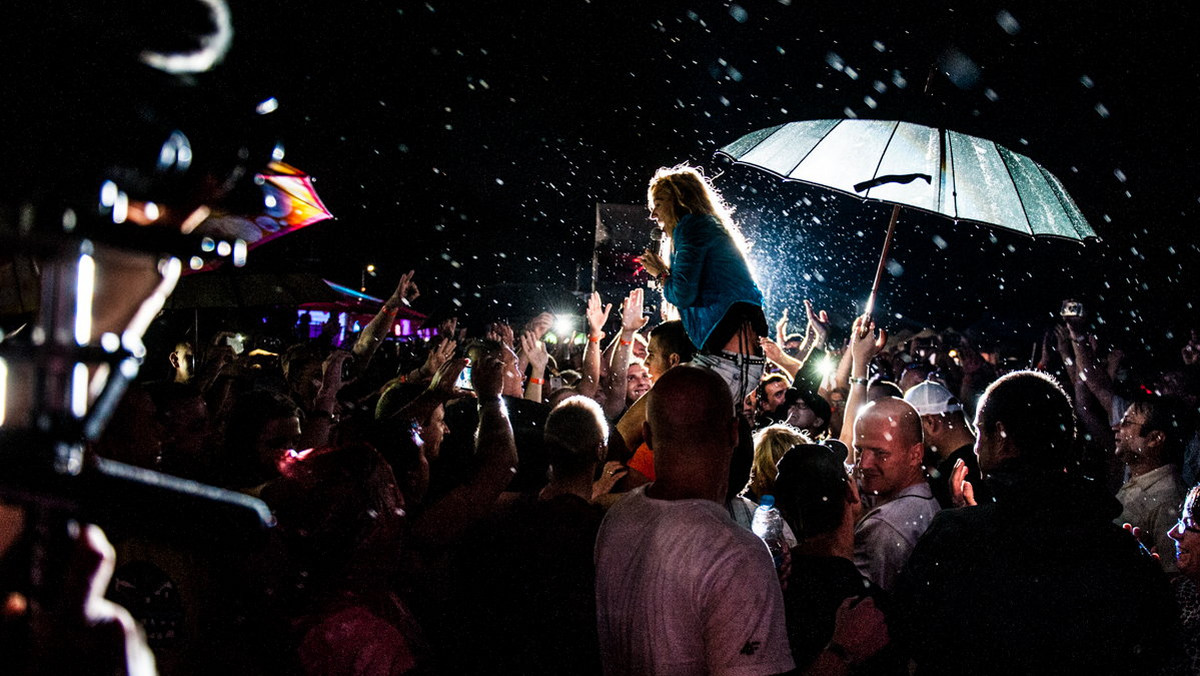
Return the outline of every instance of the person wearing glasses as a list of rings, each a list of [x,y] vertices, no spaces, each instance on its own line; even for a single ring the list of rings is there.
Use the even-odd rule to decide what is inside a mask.
[[[1169,532],[1169,537],[1174,543],[1178,574],[1173,580],[1176,598],[1179,606],[1184,640],[1183,645],[1187,668],[1182,673],[1200,674],[1200,526],[1195,519],[1195,507],[1200,494],[1200,484],[1189,489],[1183,505],[1180,519]]]

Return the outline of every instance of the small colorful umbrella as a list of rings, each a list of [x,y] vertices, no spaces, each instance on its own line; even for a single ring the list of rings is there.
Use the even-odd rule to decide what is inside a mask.
[[[256,182],[262,187],[264,211],[253,216],[216,212],[199,225],[196,232],[220,240],[240,239],[246,243],[249,250],[281,236],[333,217],[316,192],[310,177],[299,169],[280,161],[272,161],[268,167],[268,172],[257,175]],[[219,265],[219,260],[201,269],[207,270]]]

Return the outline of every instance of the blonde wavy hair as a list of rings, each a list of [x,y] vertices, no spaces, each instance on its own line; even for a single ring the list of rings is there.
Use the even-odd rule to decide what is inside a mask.
[[[812,443],[808,435],[786,424],[780,423],[764,428],[753,434],[754,446],[754,457],[749,480],[742,493],[752,495],[759,501],[764,494],[773,494],[778,462],[789,449],[798,444]]]
[[[750,245],[732,219],[733,208],[726,203],[709,179],[697,168],[684,163],[671,167],[660,167],[650,180],[647,193],[648,206],[652,209],[656,193],[662,193],[673,200],[677,216],[688,214],[713,216],[728,232],[743,255],[749,251]]]
[[[727,205],[708,179],[699,169],[686,164],[682,164],[672,167],[663,167],[658,169],[650,180],[647,194],[648,204],[652,207],[655,194],[661,192],[672,198],[679,214],[690,213],[700,215],[712,215],[723,224],[727,225],[731,224],[732,208]]]

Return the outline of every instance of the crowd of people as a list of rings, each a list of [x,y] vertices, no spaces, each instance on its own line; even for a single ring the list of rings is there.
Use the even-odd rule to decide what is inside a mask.
[[[429,341],[397,341],[389,335],[397,310],[417,295],[412,274],[405,275],[373,321],[345,341],[250,334],[240,355],[223,334],[201,345],[184,336],[149,354],[171,369],[167,378],[133,385],[94,450],[98,455],[263,498],[277,519],[266,545],[234,558],[214,556],[209,542],[190,548],[115,536],[118,563],[109,594],[142,622],[163,673],[656,673],[926,673],[1200,673],[1200,528],[1193,519],[1200,448],[1195,431],[1198,338],[1141,372],[1092,331],[1087,315],[1067,312],[1029,364],[950,332],[891,336],[868,315],[840,328],[806,302],[804,331],[793,333],[786,313],[770,328],[729,216],[702,174],[680,167],[661,170],[651,183],[648,205],[669,243],[642,258],[666,303],[646,303],[658,293],[637,287],[615,308],[595,293],[586,302],[586,341],[548,341],[555,317],[542,313],[521,327],[490,323],[475,335],[448,319]],[[779,567],[750,527],[755,509],[769,495],[785,519],[788,553]]]
[[[207,0],[164,21],[141,2],[116,13],[47,10],[14,51],[35,54],[11,71],[10,180],[0,200],[0,234],[29,265],[17,316],[2,336],[0,430],[6,471],[0,505],[0,638],[5,674],[319,674],[367,676],[432,673],[571,674],[1195,674],[1200,673],[1200,441],[1196,431],[1200,338],[1194,331],[1178,353],[1142,354],[1070,298],[1030,359],[950,331],[889,335],[882,317],[863,315],[844,327],[806,301],[802,332],[787,316],[769,317],[730,209],[702,173],[687,165],[660,169],[650,180],[646,207],[664,238],[639,261],[652,282],[619,298],[588,297],[582,341],[551,341],[555,317],[546,312],[519,326],[442,321],[428,340],[397,340],[391,332],[400,309],[418,299],[414,273],[405,274],[372,321],[345,340],[260,321],[231,333],[140,338],[183,268],[245,254],[245,242],[205,240],[196,229],[219,208],[248,214],[265,203],[257,173],[283,146],[262,142],[197,83],[228,51],[233,28],[226,2]],[[97,504],[131,505],[118,490],[154,492],[157,514],[130,509],[96,527]],[[256,512],[256,528],[242,527],[214,505]],[[279,103],[271,97],[254,111],[265,116]]]

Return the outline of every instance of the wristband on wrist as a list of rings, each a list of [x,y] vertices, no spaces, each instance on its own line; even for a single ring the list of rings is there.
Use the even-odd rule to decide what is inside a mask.
[[[599,334],[601,335],[589,336],[588,337],[588,341],[592,343],[597,343],[602,339],[603,335],[604,334]]]
[[[632,341],[629,341],[622,339],[619,341],[621,346],[627,346],[632,344]]]
[[[869,384],[869,380],[867,378],[851,377],[848,380],[851,385],[860,385],[865,387]]]
[[[530,377],[528,380],[529,384],[538,385],[543,385],[545,382],[545,380],[541,378]]]

